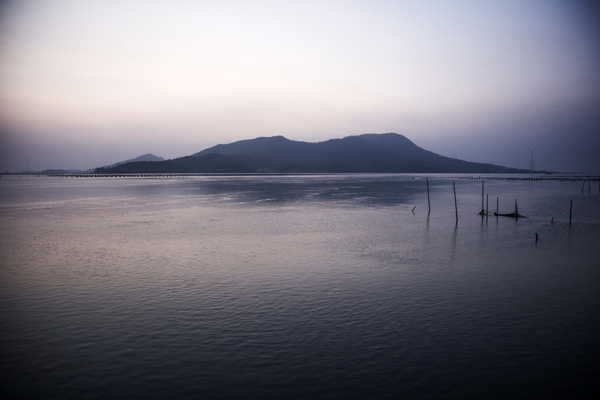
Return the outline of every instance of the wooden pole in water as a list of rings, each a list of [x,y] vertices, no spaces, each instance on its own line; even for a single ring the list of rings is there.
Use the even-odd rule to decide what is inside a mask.
[[[572,220],[572,198],[570,201],[570,209],[569,220],[569,224],[571,224]]]
[[[427,190],[428,200],[428,215],[429,215],[431,210],[430,203],[430,194],[429,190],[428,177],[426,177]]]
[[[489,195],[486,195],[486,219],[489,215]]]
[[[483,214],[484,208],[484,180],[482,180],[482,211],[481,209],[482,213],[482,218],[484,214],[484,212]]]
[[[454,196],[455,204],[456,220],[456,225],[458,222],[458,217],[457,202],[455,186],[455,184],[453,181],[453,186]]]
[[[497,205],[496,212],[496,216],[498,216],[499,208],[499,197],[497,197]]]

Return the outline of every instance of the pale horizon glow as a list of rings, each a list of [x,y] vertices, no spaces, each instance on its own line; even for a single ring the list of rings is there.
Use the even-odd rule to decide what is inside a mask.
[[[6,1],[0,8],[0,170],[24,170],[28,158],[32,169],[69,168],[87,169],[150,153],[166,158],[188,155],[214,145],[261,136],[283,135],[293,140],[316,141],[371,132],[398,132],[426,149],[469,160],[526,168],[533,149],[543,169],[600,172],[600,160],[596,150],[600,141],[600,45],[597,8],[578,1],[374,1],[370,2],[182,1],[24,1]]]

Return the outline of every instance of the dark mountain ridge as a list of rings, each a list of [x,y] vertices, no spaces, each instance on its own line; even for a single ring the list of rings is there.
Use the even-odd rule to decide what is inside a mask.
[[[133,159],[129,159],[124,161],[118,162],[105,167],[105,168],[109,168],[128,163],[137,162],[153,162],[164,161],[164,158],[155,155],[150,153],[148,153],[137,157]]]
[[[393,132],[383,134],[367,134],[336,139],[316,143],[293,141],[282,136],[262,137],[225,144],[220,144],[189,156],[164,161],[142,162],[131,162],[112,167],[98,168],[94,173],[257,173],[264,172],[285,173],[356,172],[390,173],[515,173],[528,171],[488,164],[469,162],[442,156],[418,147],[405,136]]]

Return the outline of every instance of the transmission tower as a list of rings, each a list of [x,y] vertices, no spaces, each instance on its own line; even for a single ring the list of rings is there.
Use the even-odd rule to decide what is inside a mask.
[[[532,150],[531,154],[529,170],[531,171],[535,171],[534,162],[534,157],[533,152]]]

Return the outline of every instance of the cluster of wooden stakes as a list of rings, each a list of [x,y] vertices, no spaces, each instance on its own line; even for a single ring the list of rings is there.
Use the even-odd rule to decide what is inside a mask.
[[[497,217],[507,217],[519,219],[520,218],[527,218],[527,217],[519,213],[517,199],[515,199],[515,209],[513,213],[499,213],[499,199],[497,196],[497,201],[496,210],[493,214]],[[482,208],[478,215],[485,217],[489,216],[489,195],[484,195],[484,182],[482,179]],[[458,224],[458,213],[456,191],[455,184],[453,181],[453,188],[455,204],[456,220],[456,224]],[[428,200],[428,213],[430,214],[431,210],[428,177],[426,177],[427,192]],[[572,220],[572,209],[573,203],[572,198],[570,201],[569,224],[571,224]],[[536,243],[539,239],[538,233],[536,231],[535,238]],[[554,218],[553,216],[550,223],[554,223]],[[485,208],[484,206],[484,197],[486,201]],[[414,214],[415,207],[413,207],[412,211]],[[582,194],[584,190],[582,187]],[[585,186],[585,180],[584,182],[584,188]],[[589,187],[589,181],[588,184]]]

